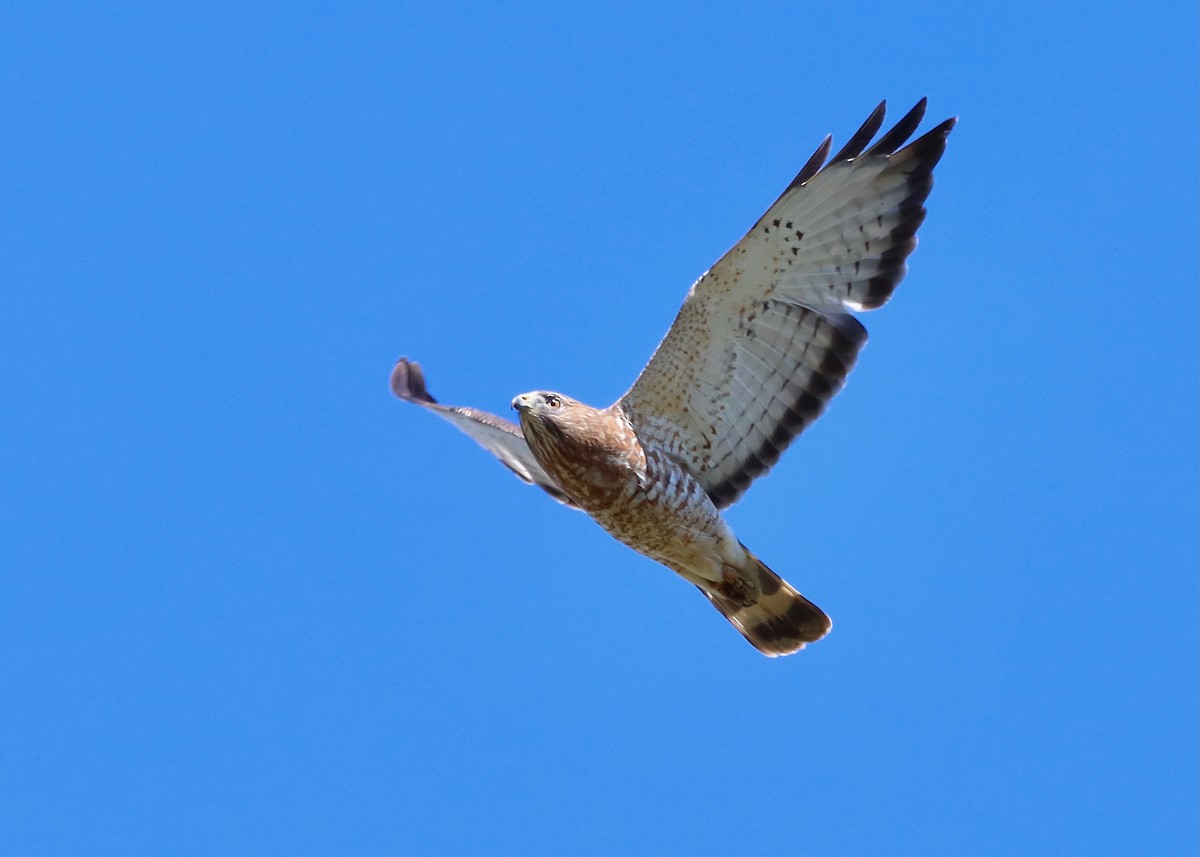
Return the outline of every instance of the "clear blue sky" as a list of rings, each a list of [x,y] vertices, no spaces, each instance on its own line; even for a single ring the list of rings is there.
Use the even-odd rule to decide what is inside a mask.
[[[8,3],[0,20],[0,853],[18,855],[1190,854],[1197,845],[1197,17],[1194,3],[564,4],[98,4]],[[423,362],[435,395],[503,412],[515,392],[550,387],[602,406],[624,391],[665,330],[689,286],[766,208],[828,131],[839,146],[883,97],[896,116],[926,95],[932,122],[958,115],[908,277],[888,307],[864,319],[873,337],[841,398],[729,515],[742,540],[833,615],[834,633],[798,656],[772,662],[752,650],[690,587],[516,479],[450,427],[389,395],[387,373],[402,353]]]

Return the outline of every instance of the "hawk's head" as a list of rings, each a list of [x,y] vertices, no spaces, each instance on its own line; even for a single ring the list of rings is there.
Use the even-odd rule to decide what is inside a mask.
[[[552,418],[563,413],[565,408],[580,404],[569,397],[549,391],[535,391],[521,394],[514,398],[511,404],[513,409],[517,410],[522,417],[529,415],[547,416]]]
[[[624,429],[628,426],[611,409],[596,409],[562,394],[548,391],[534,391],[513,398],[512,406],[519,414],[522,433],[536,461],[576,504],[586,509],[612,501],[612,494],[625,484],[624,468],[628,470],[631,444]],[[636,453],[640,453],[640,446],[633,444]]]
[[[587,437],[593,429],[592,424],[598,412],[586,405],[565,395],[549,391],[534,391],[519,395],[512,400],[512,407],[518,412],[521,425],[526,437],[553,443],[562,443],[569,440],[579,442]]]

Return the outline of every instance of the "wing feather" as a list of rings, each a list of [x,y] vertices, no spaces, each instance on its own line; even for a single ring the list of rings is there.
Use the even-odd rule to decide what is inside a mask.
[[[519,425],[491,413],[471,408],[443,405],[427,392],[423,370],[418,363],[401,357],[391,375],[391,390],[401,399],[424,407],[451,423],[490,452],[523,481],[538,485],[563,504],[576,508],[575,504],[535,461]]]
[[[641,433],[662,444],[693,473],[719,508],[736,502],[754,478],[768,470],[797,435],[821,414],[830,399],[840,390],[868,335],[850,312],[877,308],[886,302],[905,273],[932,184],[932,170],[940,158],[955,120],[949,119],[901,149],[924,117],[925,99],[867,149],[884,120],[885,104],[881,104],[826,165],[832,141],[827,137],[785,191],[744,238],[693,285],[672,327],[633,386],[618,403]]]

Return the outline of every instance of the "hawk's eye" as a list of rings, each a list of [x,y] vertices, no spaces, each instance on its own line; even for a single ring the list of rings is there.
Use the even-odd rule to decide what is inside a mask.
[[[548,395],[544,397],[544,399],[546,405],[551,408],[557,408],[561,406],[561,401],[559,397],[555,395]]]

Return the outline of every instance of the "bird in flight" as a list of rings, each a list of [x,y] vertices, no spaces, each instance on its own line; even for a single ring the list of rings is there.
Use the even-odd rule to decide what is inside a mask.
[[[511,400],[520,424],[480,410],[441,404],[428,392],[420,365],[402,358],[391,373],[392,390],[399,398],[428,408],[472,437],[524,481],[540,486],[560,502],[583,511],[619,541],[669,568],[693,585],[758,651],[772,657],[794,653],[829,632],[830,618],[743,546],[721,515],[757,477],[767,472],[797,435],[815,420],[842,386],[868,336],[855,314],[883,306],[905,274],[933,183],[932,174],[956,120],[951,118],[909,143],[924,115],[925,99],[872,144],[885,119],[882,102],[833,158],[828,136],[772,206],[737,244],[695,282],[662,342],[629,390],[611,406],[596,409],[561,393],[543,390],[524,393]]]

